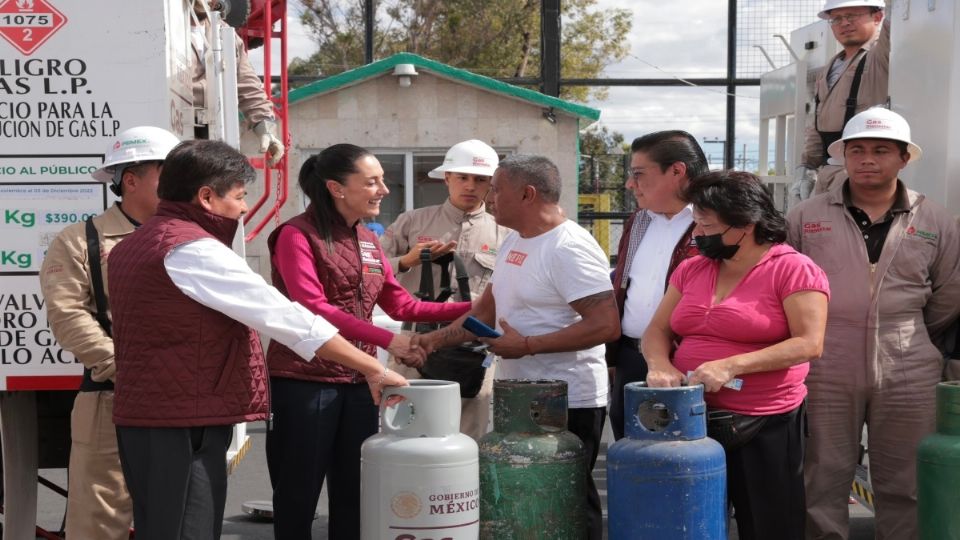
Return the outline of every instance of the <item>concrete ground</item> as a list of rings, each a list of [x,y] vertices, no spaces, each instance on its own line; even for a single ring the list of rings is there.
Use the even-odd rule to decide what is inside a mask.
[[[248,425],[247,431],[252,440],[250,450],[230,478],[222,538],[229,540],[264,540],[273,539],[272,526],[269,521],[249,516],[242,511],[243,503],[249,501],[270,501],[271,493],[265,458],[265,429],[262,423]],[[40,489],[38,523],[49,530],[60,530],[66,501],[42,485]],[[873,515],[861,505],[851,505],[851,540],[868,540],[873,538]],[[318,540],[327,538],[327,499],[324,491],[318,506],[319,519],[314,522],[313,537]],[[601,455],[594,473],[606,508],[606,465],[605,456]],[[66,485],[66,473],[64,469],[51,469],[40,472],[44,477],[60,485]],[[604,442],[613,442],[608,427],[604,436]],[[737,540],[736,530],[731,530],[729,540]]]

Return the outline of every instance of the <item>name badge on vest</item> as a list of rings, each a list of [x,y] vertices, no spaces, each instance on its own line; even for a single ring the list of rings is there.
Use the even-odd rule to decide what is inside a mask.
[[[359,244],[362,268],[362,273],[369,274],[382,275],[384,274],[382,262],[379,256],[379,251],[373,243],[366,241],[360,240]]]

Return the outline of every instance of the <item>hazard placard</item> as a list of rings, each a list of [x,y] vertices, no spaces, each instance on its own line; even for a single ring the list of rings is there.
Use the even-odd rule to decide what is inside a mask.
[[[68,19],[47,0],[0,0],[0,35],[23,54],[30,55],[36,50],[65,24]]]

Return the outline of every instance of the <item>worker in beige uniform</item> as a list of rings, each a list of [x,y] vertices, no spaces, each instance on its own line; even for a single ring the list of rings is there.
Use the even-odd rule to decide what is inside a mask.
[[[846,177],[842,164],[828,160],[827,147],[840,138],[844,125],[856,114],[876,105],[887,104],[888,98],[890,39],[890,22],[884,18],[885,0],[827,0],[818,17],[829,21],[834,36],[843,48],[820,72],[815,82],[815,107],[812,125],[806,125],[804,146],[790,191],[790,208],[815,193],[822,193],[841,183]]]
[[[158,202],[157,187],[162,162],[169,151],[180,142],[176,136],[160,128],[144,126],[125,130],[112,145],[102,166],[93,173],[95,179],[110,184],[110,190],[123,199],[87,223],[78,223],[64,228],[49,245],[39,275],[51,330],[62,348],[72,353],[84,366],[83,380],[71,414],[71,447],[69,463],[66,531],[71,539],[127,540],[133,516],[131,499],[126,487],[119,459],[116,433],[112,418],[115,374],[114,351],[107,300],[107,257],[113,247],[155,213]],[[99,264],[90,264],[98,258]]]
[[[428,173],[429,178],[444,179],[450,196],[443,204],[417,209],[401,214],[381,238],[381,244],[400,283],[411,292],[418,291],[422,269],[420,255],[423,248],[430,248],[435,259],[453,251],[462,259],[469,276],[470,291],[473,298],[478,297],[488,283],[495,264],[498,248],[509,230],[497,225],[493,216],[486,211],[484,200],[499,160],[495,150],[480,140],[468,140],[455,145],[448,150],[442,165]],[[477,439],[486,433],[489,422],[494,370],[492,365],[486,372],[481,390],[476,397],[462,400],[461,432]],[[401,365],[391,358],[391,368],[408,378],[420,378],[416,368]],[[435,283],[439,283],[440,267],[432,264]],[[456,283],[451,280],[451,286],[455,290],[450,300],[457,300]]]
[[[265,93],[263,84],[251,65],[242,41],[237,36],[236,55],[236,76],[238,107],[244,118],[246,126],[258,137],[260,153],[269,153],[268,165],[273,165],[281,159],[285,151],[282,141],[276,136],[276,122],[273,104]],[[231,5],[217,0],[194,0],[195,20],[191,18],[191,58],[193,103],[198,112],[195,128],[195,138],[208,139],[208,122],[203,111],[207,90],[205,56],[211,52],[208,44],[209,18],[207,14],[209,10],[218,10],[222,13]],[[225,23],[221,22],[221,32],[235,32]]]
[[[920,158],[921,149],[911,141],[908,123],[896,113],[877,106],[857,115],[846,125],[842,139],[829,146],[830,156],[843,159],[850,177],[836,189],[804,201],[788,213],[788,242],[823,268],[829,278],[831,293],[822,358],[811,363],[808,379],[807,414],[809,433],[804,467],[807,510],[806,535],[812,539],[846,539],[849,535],[848,496],[857,466],[862,432],[866,424],[870,475],[876,508],[875,531],[878,540],[909,540],[918,538],[916,466],[917,445],[935,426],[935,386],[940,382],[945,360],[936,345],[960,312],[960,228],[950,213],[939,204],[906,187],[897,175],[910,162]]]

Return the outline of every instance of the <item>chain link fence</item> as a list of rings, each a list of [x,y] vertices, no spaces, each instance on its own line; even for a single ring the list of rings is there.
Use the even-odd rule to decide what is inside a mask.
[[[629,155],[621,154],[585,154],[580,157],[580,172],[578,186],[579,203],[578,208],[578,222],[595,237],[613,266],[617,259],[617,245],[622,234],[624,224],[631,214],[637,210],[634,195],[626,189],[625,184],[629,162]]]
[[[623,225],[637,209],[635,197],[625,186],[629,164],[629,155],[619,154],[585,154],[580,157],[580,168],[578,188],[578,223],[592,233],[609,259],[612,266],[616,264],[618,243],[623,233]],[[772,182],[765,185],[779,211],[786,212],[789,183],[779,182]]]

